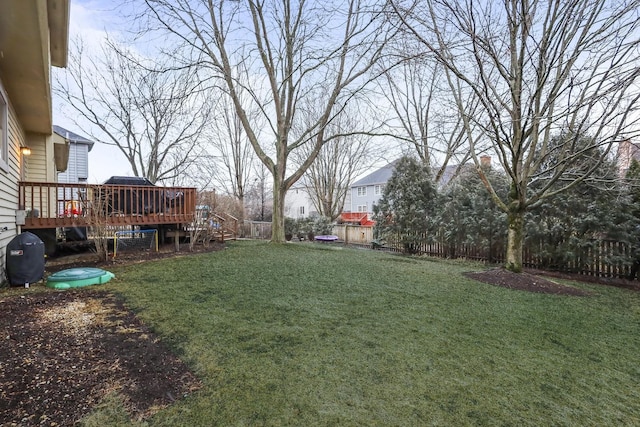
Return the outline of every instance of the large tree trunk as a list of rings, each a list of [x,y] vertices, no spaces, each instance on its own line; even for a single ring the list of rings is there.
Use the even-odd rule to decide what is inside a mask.
[[[522,273],[523,250],[524,242],[524,210],[517,204],[513,203],[511,208],[507,215],[508,221],[508,227],[507,244],[505,268],[510,271],[517,273]]]
[[[286,189],[284,187],[282,180],[278,175],[278,173],[274,173],[273,198],[272,229],[271,243],[282,243],[286,242],[284,224],[284,210]]]
[[[238,196],[239,214],[238,223],[239,227],[240,235],[239,237],[244,238],[245,236],[245,229],[244,225],[245,219],[245,207],[244,192],[243,192]]]

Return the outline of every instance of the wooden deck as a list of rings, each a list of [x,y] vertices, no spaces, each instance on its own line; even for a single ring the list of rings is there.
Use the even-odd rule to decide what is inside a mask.
[[[144,225],[167,224],[188,224],[194,220],[196,209],[196,189],[189,187],[171,187],[89,184],[74,184],[35,182],[18,182],[19,209],[24,210],[25,216],[23,230],[65,227],[76,227],[106,225]]]

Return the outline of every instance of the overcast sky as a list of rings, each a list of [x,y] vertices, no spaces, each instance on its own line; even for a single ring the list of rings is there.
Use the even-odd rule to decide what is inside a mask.
[[[111,32],[118,29],[121,20],[111,9],[114,2],[107,0],[71,0],[70,21],[70,32],[69,37],[70,41],[77,36],[81,36],[89,46],[98,46],[100,42],[106,36],[105,28]],[[97,142],[89,154],[89,183],[101,183],[112,176],[119,175],[132,176],[131,169],[127,161],[116,147]],[[54,93],[53,102],[53,123],[73,132],[91,139],[89,134],[91,129],[82,129],[74,123],[70,111],[66,111],[60,107],[60,103]],[[54,75],[59,71],[54,68]]]

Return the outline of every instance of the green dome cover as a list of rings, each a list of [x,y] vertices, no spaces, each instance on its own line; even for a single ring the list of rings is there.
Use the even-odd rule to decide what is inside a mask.
[[[106,283],[116,276],[112,273],[98,268],[84,267],[61,270],[60,271],[49,276],[47,280],[47,286],[56,289],[66,289]]]

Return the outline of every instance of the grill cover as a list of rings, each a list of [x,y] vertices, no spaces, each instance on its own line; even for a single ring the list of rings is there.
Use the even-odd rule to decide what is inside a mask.
[[[44,277],[45,265],[45,246],[42,240],[34,234],[29,232],[24,232],[11,240],[7,246],[6,253],[6,264],[7,274],[10,285],[21,286],[28,284],[37,282]]]

